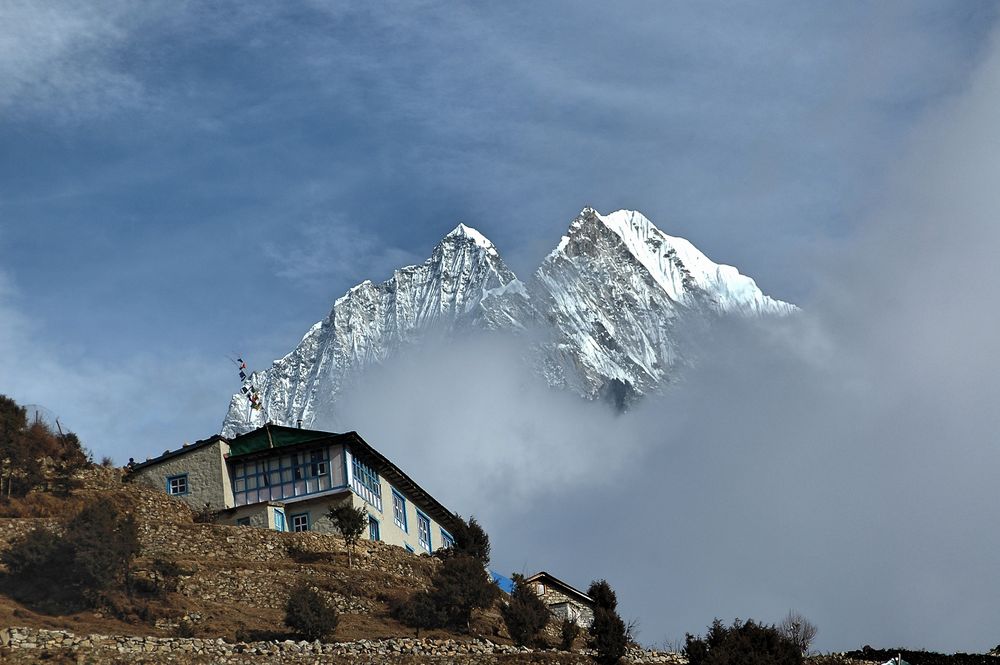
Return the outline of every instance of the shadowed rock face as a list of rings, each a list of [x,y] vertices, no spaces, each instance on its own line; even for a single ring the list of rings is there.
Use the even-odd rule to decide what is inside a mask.
[[[780,316],[794,312],[795,306],[765,296],[751,279],[730,266],[715,264],[686,240],[666,235],[638,212],[618,211],[605,216],[587,207],[572,222],[567,233],[530,279],[522,283],[507,266],[492,243],[476,230],[461,224],[443,238],[423,264],[399,269],[384,283],[363,282],[338,299],[328,317],[313,326],[294,350],[251,378],[262,398],[263,408],[255,412],[241,394],[234,395],[222,428],[225,435],[235,435],[269,422],[308,426],[331,413],[346,386],[362,372],[431,335],[459,335],[478,330],[505,331],[524,339],[525,370],[541,373],[549,384],[589,398],[610,397],[620,409],[643,394],[658,391],[685,361],[679,322],[689,329],[708,324],[717,316]]]

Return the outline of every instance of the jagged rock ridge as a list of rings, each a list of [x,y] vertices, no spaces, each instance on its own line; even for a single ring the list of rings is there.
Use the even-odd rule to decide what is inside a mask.
[[[291,353],[251,377],[262,397],[263,410],[253,411],[242,394],[233,395],[222,432],[230,436],[267,423],[311,425],[323,409],[331,409],[351,379],[432,331],[458,335],[469,328],[518,332],[530,329],[543,334],[534,336],[529,355],[549,383],[592,399],[611,389],[639,395],[657,391],[683,361],[677,323],[701,316],[781,316],[793,312],[796,307],[763,294],[751,278],[741,275],[736,268],[714,263],[685,239],[668,236],[638,212],[624,210],[605,215],[586,207],[572,222],[567,233],[528,281],[522,283],[506,265],[493,244],[479,232],[462,224],[446,235],[423,264],[401,268],[380,285],[365,280],[336,301],[328,317],[314,325]]]

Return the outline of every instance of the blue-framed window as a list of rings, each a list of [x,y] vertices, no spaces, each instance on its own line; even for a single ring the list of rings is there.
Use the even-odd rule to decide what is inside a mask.
[[[370,540],[376,541],[380,540],[380,528],[379,521],[373,516],[369,515],[368,520],[369,532],[369,536]]]
[[[286,520],[284,511],[281,509],[275,509],[274,514],[274,527],[276,531],[282,532],[286,531]]]
[[[413,547],[407,543],[404,543],[404,548],[410,553],[415,553],[415,551]]]
[[[406,499],[394,489],[392,490],[393,504],[393,514],[394,524],[405,532],[408,532],[406,510]]]
[[[173,495],[185,495],[190,492],[190,488],[188,480],[188,474],[181,474],[179,475],[171,476],[166,479],[166,489],[168,494]]]
[[[381,485],[379,477],[373,468],[362,462],[357,457],[353,457],[352,461],[353,479],[352,486],[356,493],[364,499],[368,503],[376,507],[378,511],[382,511]]]
[[[251,526],[251,521],[249,517],[245,517],[236,519],[236,526]]]
[[[233,463],[231,467],[235,505],[245,505],[266,501],[275,501],[327,491],[332,488],[328,447],[308,451],[281,455],[275,454],[270,457],[251,461]]]
[[[442,547],[447,548],[452,548],[455,544],[454,538],[444,528],[440,528],[440,533],[442,541]]]
[[[430,520],[428,517],[418,510],[417,512],[418,528],[418,544],[429,553],[432,551]]]
[[[310,524],[309,513],[300,513],[298,514],[294,514],[290,516],[291,532],[304,532],[310,530]]]

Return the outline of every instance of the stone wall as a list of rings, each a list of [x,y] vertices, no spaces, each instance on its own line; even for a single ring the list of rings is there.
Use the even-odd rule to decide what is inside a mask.
[[[0,550],[5,550],[10,544],[14,540],[36,529],[41,528],[58,532],[61,528],[60,520],[53,518],[0,518]]]
[[[544,590],[540,597],[556,617],[560,621],[567,617],[569,610],[568,606],[572,606],[576,621],[581,627],[588,628],[593,622],[594,617],[593,608],[581,602],[577,598],[566,595],[555,586],[544,582]]]
[[[314,532],[290,533],[264,529],[208,524],[150,522],[140,523],[140,539],[143,547],[142,555],[148,557],[163,557],[182,560],[214,560],[237,561],[242,563],[274,561],[292,558],[296,552],[308,552],[346,559],[347,554],[343,539],[338,535]],[[365,570],[395,571],[412,576],[415,566],[437,565],[437,561],[430,557],[411,554],[400,548],[380,542],[360,541],[356,549],[356,567]]]
[[[80,663],[89,656],[103,663],[117,658],[129,662],[215,663],[263,665],[267,664],[330,663],[388,663],[392,662],[476,664],[505,663],[560,663],[578,665],[593,663],[587,654],[547,650],[543,651],[494,643],[488,640],[440,640],[401,638],[332,643],[283,641],[239,643],[192,638],[77,635],[69,632],[15,627],[0,629],[0,654],[8,657],[25,656],[30,659],[45,653],[71,653]],[[678,654],[634,650],[627,655],[628,662],[680,665],[686,662]]]
[[[198,510],[206,504],[217,510],[234,506],[233,498],[223,455],[229,448],[222,440],[206,444],[197,444],[177,455],[146,467],[135,470],[129,477],[129,482],[142,483],[165,494],[168,477],[183,475],[187,475],[188,493],[176,496],[190,505],[193,509]]]

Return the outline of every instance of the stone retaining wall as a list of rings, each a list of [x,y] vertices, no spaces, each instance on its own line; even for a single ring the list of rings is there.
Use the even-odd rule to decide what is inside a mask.
[[[579,664],[592,662],[587,654],[550,650],[540,651],[493,643],[488,640],[472,640],[468,641],[403,638],[332,643],[283,641],[244,643],[229,643],[220,639],[212,640],[191,638],[91,635],[79,636],[69,632],[15,627],[0,629],[0,654],[22,654],[30,657],[43,652],[70,653],[81,657],[143,659],[149,662],[166,661],[180,663],[199,663],[203,662],[260,665],[274,663],[377,663],[400,662],[497,663],[534,662]],[[681,665],[686,661],[677,654],[637,650],[629,653],[627,660],[634,663],[661,663]]]
[[[314,532],[282,533],[265,529],[192,523],[190,511],[184,506],[164,495],[162,502],[148,492],[140,492],[134,508],[138,518],[142,557],[197,561],[269,562],[294,558],[295,552],[310,552],[346,561],[347,553],[343,541],[339,536]],[[353,567],[363,570],[379,571],[406,577],[422,577],[418,570],[428,570],[427,566],[437,566],[437,560],[424,556],[412,554],[401,548],[379,542],[361,541],[356,548]],[[58,530],[61,522],[54,518],[0,518],[0,551],[16,538],[37,528]],[[166,521],[159,519],[165,512],[169,516]]]
[[[0,518],[0,550],[6,550],[12,541],[36,529],[41,528],[57,531],[61,528],[60,521],[54,518]]]
[[[177,591],[184,595],[214,602],[237,603],[243,606],[277,609],[283,609],[290,592],[301,581],[314,579],[306,566],[296,568],[276,569],[261,568],[253,569],[244,567],[222,568],[201,572],[183,578],[179,581]],[[373,614],[379,609],[372,600],[356,594],[345,594],[325,591],[321,588],[318,592],[332,602],[340,613]],[[333,582],[343,582],[343,574],[325,572],[314,580],[321,587]]]

